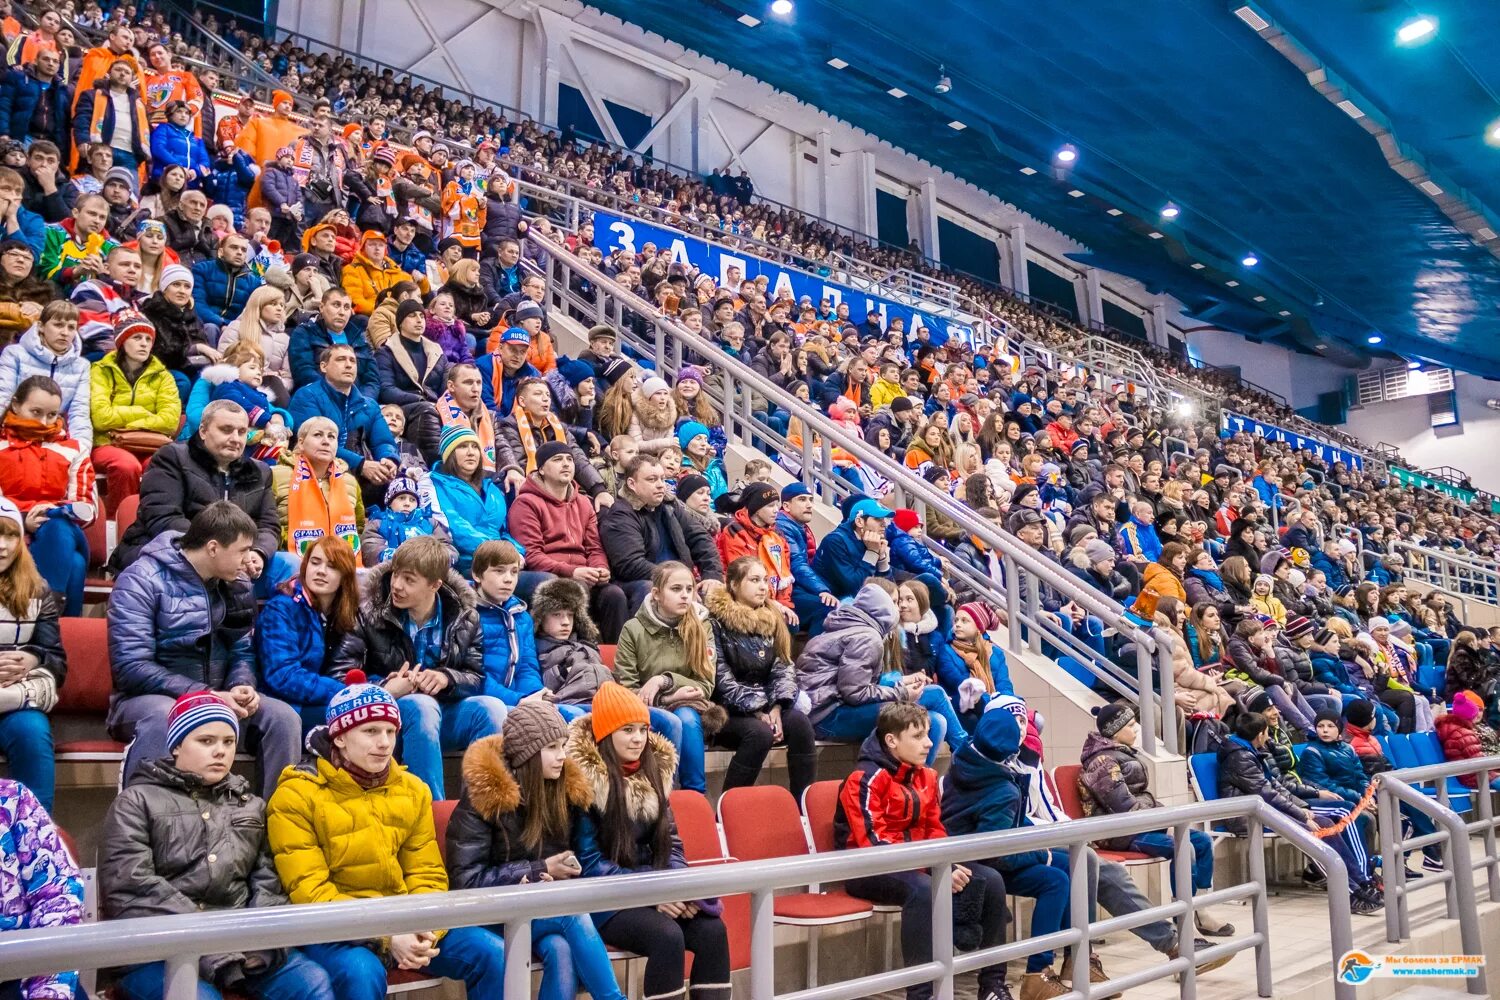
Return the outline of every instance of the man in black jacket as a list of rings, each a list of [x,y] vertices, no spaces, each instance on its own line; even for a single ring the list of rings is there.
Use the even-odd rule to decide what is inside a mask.
[[[343,638],[335,660],[336,676],[356,668],[381,679],[380,685],[397,700],[402,720],[403,763],[430,786],[435,800],[445,798],[442,755],[445,750],[459,750],[484,737],[500,732],[507,708],[499,699],[481,694],[484,685],[483,640],[474,594],[462,576],[451,569],[451,549],[433,536],[420,536],[404,542],[386,564],[373,571],[355,629]]]
[[[630,613],[638,609],[650,589],[650,581],[658,563],[677,560],[693,568],[700,581],[700,589],[710,581],[723,583],[723,567],[712,538],[688,516],[681,504],[669,494],[661,465],[656,456],[640,455],[625,466],[623,483],[615,502],[599,511],[599,530],[613,581],[626,591]]]
[[[139,513],[112,555],[108,568],[118,575],[148,541],[165,531],[185,531],[194,516],[214,501],[228,499],[250,516],[257,526],[252,562],[259,556],[251,578],[258,578],[280,547],[280,526],[269,467],[244,455],[249,421],[245,410],[232,400],[211,401],[204,409],[198,430],[188,441],[166,445],[154,454],[142,480]]]

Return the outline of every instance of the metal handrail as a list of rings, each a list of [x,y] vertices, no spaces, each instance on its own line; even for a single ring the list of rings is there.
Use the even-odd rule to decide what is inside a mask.
[[[1181,929],[1178,957],[1101,984],[1082,983],[1074,988],[1084,1000],[1176,975],[1185,998],[1196,995],[1195,965],[1252,948],[1256,954],[1256,991],[1262,997],[1272,996],[1269,918],[1262,846],[1265,826],[1327,869],[1331,963],[1353,946],[1347,871],[1337,852],[1298,823],[1257,798],[1230,798],[1004,831],[803,856],[515,887],[476,889],[352,901],[151,917],[15,932],[0,936],[0,982],[79,969],[81,955],[95,969],[165,961],[166,1000],[196,998],[198,956],[413,933],[439,928],[504,925],[508,953],[531,955],[531,920],[747,893],[751,895],[750,994],[756,1000],[775,998],[774,892],[787,888],[926,868],[932,884],[932,961],[789,995],[798,1000],[853,998],[936,980],[938,997],[952,997],[955,975],[1046,949],[1072,947],[1076,966],[1088,968],[1092,937],[1162,919],[1175,919]],[[959,955],[952,948],[952,865],[1031,851],[1067,847],[1072,878],[1071,927],[1056,933]],[[1174,899],[1169,903],[1124,917],[1090,922],[1086,846],[1092,841],[1170,828],[1176,846]],[[1196,897],[1192,896],[1190,830],[1226,819],[1244,819],[1250,832],[1250,881]],[[1253,931],[1199,952],[1191,932],[1196,909],[1235,899],[1252,901]],[[506,962],[504,1000],[529,1000],[532,991],[529,961]],[[1337,1000],[1354,1000],[1353,986],[1335,984]]]
[[[1390,544],[1393,550],[1406,555],[1406,575],[1419,582],[1493,606],[1500,604],[1500,566],[1497,562],[1466,551],[1422,546],[1400,539],[1394,539]]]
[[[592,285],[597,295],[591,306],[596,322],[612,322],[616,329],[625,329],[627,315],[637,317],[655,330],[650,355],[668,371],[690,351],[714,361],[714,367],[724,374],[723,422],[727,433],[747,440],[764,435],[764,426],[752,420],[751,395],[769,400],[798,418],[803,423],[802,469],[811,470],[814,434],[821,439],[821,465],[831,468],[833,447],[847,452],[928,507],[935,507],[995,550],[1018,574],[1016,582],[1007,579],[1006,604],[1011,621],[1045,622],[1038,607],[1020,608],[1022,590],[1026,590],[1032,605],[1043,582],[1083,610],[1094,615],[1157,659],[1163,706],[1172,706],[1171,643],[1138,626],[1119,605],[984,519],[840,425],[702,337],[690,331],[570,252],[561,241],[533,232],[548,260],[548,296],[555,306],[565,309],[575,274]],[[1156,714],[1154,698],[1142,698],[1139,708],[1144,750],[1155,753],[1158,727],[1167,752],[1176,753],[1177,739],[1175,713]],[[1040,581],[1030,589],[1015,585],[1028,574]],[[1040,651],[1040,635],[1034,628],[1029,639],[1034,651]],[[1019,629],[1012,629],[1012,649],[1019,653]]]
[[[1500,901],[1500,855],[1496,846],[1496,828],[1500,823],[1494,816],[1488,780],[1490,770],[1500,770],[1500,755],[1410,768],[1378,774],[1378,813],[1381,831],[1386,900],[1385,913],[1387,940],[1396,944],[1411,937],[1409,902],[1412,891],[1439,885],[1445,888],[1447,916],[1459,923],[1463,952],[1470,955],[1484,954],[1473,875],[1477,868],[1487,869],[1489,900]],[[1404,858],[1406,852],[1441,845],[1444,862],[1443,872],[1428,873],[1417,883],[1408,886]],[[1476,789],[1470,792],[1480,818],[1468,823],[1452,807],[1447,780],[1467,775],[1477,775]],[[1398,809],[1403,805],[1430,816],[1436,828],[1434,834],[1404,836]],[[1488,995],[1484,967],[1466,982],[1467,992],[1477,995]],[[1483,836],[1485,854],[1476,862],[1472,857],[1471,834],[1478,832]],[[1415,786],[1434,781],[1436,799]]]

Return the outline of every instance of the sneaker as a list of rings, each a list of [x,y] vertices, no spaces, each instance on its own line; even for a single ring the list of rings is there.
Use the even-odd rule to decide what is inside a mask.
[[[1319,868],[1309,863],[1304,869],[1302,876],[1303,885],[1308,888],[1320,890],[1326,890],[1328,884],[1326,874]]]
[[[1021,984],[1020,1000],[1050,1000],[1067,995],[1071,992],[1050,969],[1035,973],[1028,973],[1023,976]]]
[[[1425,872],[1441,872],[1446,870],[1446,866],[1442,858],[1434,859],[1424,854],[1422,864],[1422,870]]]
[[[998,987],[998,991],[995,989],[988,989],[978,995],[978,1000],[1015,1000],[1014,995],[1007,984],[1002,982]]]
[[[1378,914],[1383,908],[1383,901],[1369,893],[1360,892],[1351,896],[1350,910],[1351,914],[1373,916]]]
[[[1195,965],[1195,974],[1202,975],[1222,967],[1232,961],[1233,954],[1222,956],[1212,960]],[[1213,945],[1205,939],[1195,937],[1195,953],[1206,950]],[[1175,944],[1166,954],[1171,960],[1180,957],[1180,950]]]
[[[1091,950],[1089,965],[1089,981],[1094,984],[1107,982],[1110,978],[1103,968],[1097,953]],[[1064,962],[1060,974],[1060,979],[1073,983],[1073,961],[1071,955]],[[1124,993],[1114,993],[1098,1000],[1115,1000]]]

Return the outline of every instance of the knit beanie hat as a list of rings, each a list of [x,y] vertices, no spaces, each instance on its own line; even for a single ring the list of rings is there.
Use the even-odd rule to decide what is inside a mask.
[[[397,497],[404,494],[408,494],[420,500],[420,492],[419,485],[415,479],[409,476],[399,476],[391,481],[384,494],[384,502],[387,506]]]
[[[778,493],[774,486],[764,483],[756,482],[745,486],[741,492],[741,504],[748,517],[752,518],[761,510],[778,502]]]
[[[138,333],[144,333],[150,335],[154,342],[156,334],[155,329],[150,320],[140,313],[132,309],[126,308],[115,315],[113,325],[114,344],[117,349],[121,349],[128,338]]]
[[[1341,727],[1342,717],[1340,711],[1330,708],[1326,708],[1316,713],[1314,720],[1315,727],[1319,723],[1326,721],[1331,722]]]
[[[1346,723],[1366,729],[1372,725],[1374,718],[1374,706],[1370,701],[1359,699],[1347,703],[1344,708],[1344,716]]]
[[[677,439],[680,447],[685,451],[692,440],[700,435],[706,438],[710,437],[710,430],[703,424],[696,421],[689,421],[682,424],[677,431]]]
[[[617,357],[609,360],[604,366],[603,375],[604,379],[609,386],[613,386],[617,382],[634,367],[631,362],[624,358]]]
[[[591,704],[591,725],[594,739],[601,742],[617,730],[628,724],[649,724],[650,718],[648,709],[633,692],[616,682],[606,681],[597,690]]]
[[[1312,635],[1315,630],[1314,624],[1304,616],[1292,616],[1288,620],[1284,630],[1284,635],[1289,639],[1294,640],[1304,636]]]
[[[272,103],[273,109],[278,105],[283,103],[294,104],[294,99],[290,93],[281,89],[277,89],[272,91]]]
[[[421,303],[415,300],[406,300],[397,305],[395,327],[399,331],[405,320],[414,314],[419,314],[423,312],[423,307]]]
[[[1015,755],[1020,748],[1023,732],[1023,726],[1011,711],[987,711],[982,714],[973,731],[972,740],[975,749],[992,760],[1003,761]]]
[[[1264,689],[1260,689],[1248,697],[1246,704],[1247,710],[1251,712],[1263,713],[1273,706],[1269,693]]]
[[[684,367],[677,373],[677,383],[680,384],[685,381],[692,381],[700,385],[702,385],[706,379],[706,375],[703,369],[697,366],[689,365]]]
[[[1366,625],[1366,631],[1372,633],[1379,628],[1391,629],[1391,624],[1390,620],[1381,616],[1372,616],[1368,621]]]
[[[1478,697],[1467,691],[1461,691],[1454,699],[1450,711],[1455,717],[1464,722],[1472,724],[1481,716],[1482,704]]]
[[[1094,538],[1084,544],[1084,550],[1090,564],[1106,560],[1115,562],[1115,551],[1110,544],[1098,538]]]
[[[1136,720],[1136,713],[1134,707],[1124,702],[1112,702],[1093,710],[1096,720],[1096,726],[1101,735],[1112,737]]]
[[[139,175],[133,170],[122,167],[112,167],[106,173],[104,183],[106,184],[112,181],[118,181],[126,185],[134,197],[138,192]]]
[[[640,390],[643,396],[648,398],[662,391],[670,391],[671,388],[665,380],[657,376],[652,376],[647,378],[641,383]]]
[[[0,520],[8,520],[15,524],[23,539],[25,535],[24,518],[16,504],[8,498],[0,495]]]
[[[894,398],[889,405],[892,413],[899,413],[909,411],[913,409],[915,404],[909,397],[903,395]]]
[[[567,726],[557,708],[550,703],[541,701],[526,701],[511,709],[506,715],[502,725],[503,751],[507,764],[515,770],[537,755],[543,748],[567,736]]]
[[[239,729],[237,715],[223,699],[209,691],[199,691],[182,695],[174,703],[167,716],[167,747],[169,751],[177,748],[190,733],[197,728],[215,722],[228,723],[238,739]]]
[[[480,440],[473,430],[463,424],[455,423],[449,425],[444,429],[440,438],[440,453],[441,459],[445,460],[456,447],[465,441],[472,441],[478,444]]]
[[[968,615],[978,628],[981,633],[986,633],[1000,626],[1000,622],[997,614],[991,606],[984,602],[976,601],[961,605],[956,611]]]
[[[194,286],[194,278],[190,269],[180,264],[168,264],[162,271],[158,287],[163,289],[178,281],[186,281],[190,289]]]
[[[708,480],[702,476],[695,473],[683,476],[677,481],[676,494],[680,501],[685,501],[699,490],[710,487]]]
[[[366,673],[355,668],[344,675],[347,686],[331,698],[325,713],[325,721],[330,739],[348,730],[371,722],[382,721],[389,722],[399,727],[402,721],[396,699],[382,688],[367,682]]]
[[[910,508],[899,508],[894,512],[893,519],[898,530],[909,533],[921,525],[921,520],[916,511]]]

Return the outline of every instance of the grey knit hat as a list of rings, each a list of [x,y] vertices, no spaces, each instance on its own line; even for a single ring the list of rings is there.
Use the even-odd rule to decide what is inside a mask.
[[[1106,737],[1112,737],[1137,719],[1135,709],[1125,702],[1113,702],[1093,709],[1096,720],[1096,725],[1099,732]]]
[[[508,766],[514,771],[537,755],[543,748],[567,735],[566,724],[557,708],[550,703],[541,701],[526,701],[511,709],[506,715],[502,725],[503,751]]]

